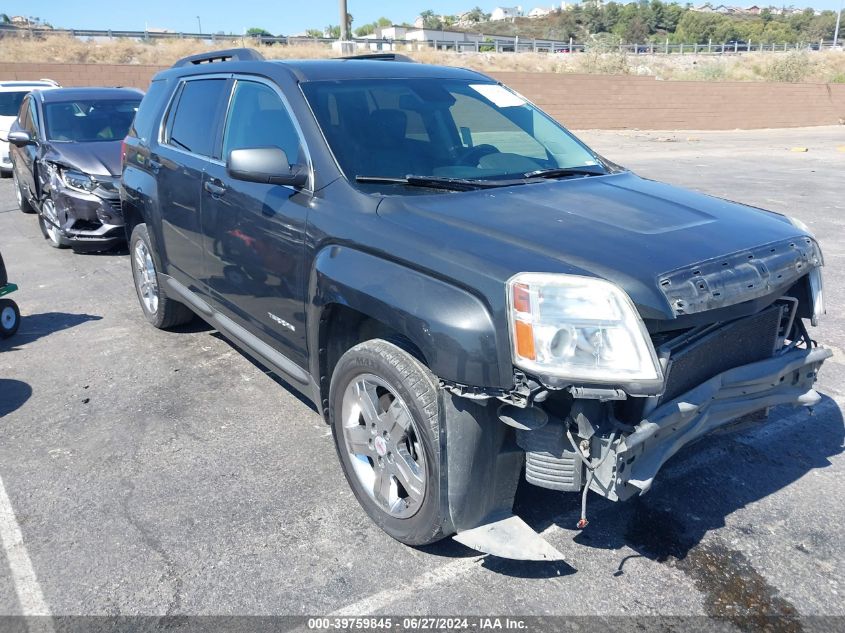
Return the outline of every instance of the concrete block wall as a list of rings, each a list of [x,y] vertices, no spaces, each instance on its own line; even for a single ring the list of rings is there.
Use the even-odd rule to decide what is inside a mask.
[[[509,72],[496,72],[492,76],[518,91],[572,129],[686,129],[697,130],[778,128],[845,124],[845,84],[792,84],[786,83],[660,81],[651,77]],[[118,85],[146,88],[154,74],[165,67],[145,65],[10,63],[0,62],[0,80],[52,78],[67,86]]]

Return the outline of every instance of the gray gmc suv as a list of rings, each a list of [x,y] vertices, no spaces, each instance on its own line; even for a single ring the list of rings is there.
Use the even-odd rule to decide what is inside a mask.
[[[648,491],[663,464],[692,441],[751,413],[782,404],[811,406],[821,399],[812,386],[829,351],[815,343],[808,328],[822,318],[822,252],[805,226],[789,217],[646,180],[598,155],[524,98],[479,72],[411,63],[393,56],[315,61],[266,61],[253,51],[237,49],[187,58],[155,76],[125,142],[121,193],[135,285],[145,317],[159,329],[174,326],[197,314],[315,403],[333,430],[340,466],[363,509],[389,535],[409,545],[427,544],[450,535],[476,549],[512,558],[549,559],[559,555],[511,511],[520,477],[537,486],[621,501]]]

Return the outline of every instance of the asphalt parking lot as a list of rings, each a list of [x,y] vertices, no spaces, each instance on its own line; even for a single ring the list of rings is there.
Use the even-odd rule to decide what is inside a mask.
[[[578,533],[579,498],[524,486],[518,495],[518,512],[566,557],[566,563],[518,563],[484,557],[452,541],[416,550],[391,540],[367,519],[343,479],[328,429],[317,413],[200,321],[173,333],[148,327],[137,304],[126,253],[81,255],[49,248],[33,217],[17,211],[10,180],[0,181],[0,245],[24,318],[18,335],[0,343],[0,476],[9,504],[0,496],[0,614],[43,613],[58,615],[299,614],[712,615],[728,617],[726,627],[749,630],[749,621],[732,619],[738,614],[787,616],[769,623],[778,631],[808,630],[795,616],[844,615],[845,437],[845,210],[845,126],[783,131],[727,132],[588,132],[580,135],[609,158],[650,177],[793,215],[807,223],[820,239],[826,259],[827,319],[812,333],[836,353],[823,369],[819,389],[826,397],[811,417],[805,410],[777,409],[766,427],[705,440],[675,457],[646,496],[623,505],[590,498],[590,527]]]

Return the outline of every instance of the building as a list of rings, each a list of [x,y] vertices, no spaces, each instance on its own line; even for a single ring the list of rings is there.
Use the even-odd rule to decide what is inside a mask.
[[[537,7],[532,9],[528,12],[527,17],[532,18],[538,18],[547,16],[551,14],[555,9],[553,8],[541,7]]]
[[[515,38],[511,36],[489,36],[477,33],[404,27],[394,26],[379,29],[362,39],[395,41],[404,42],[427,42],[436,41],[440,47],[458,48],[462,45],[466,46],[481,43],[489,44],[498,43],[505,46],[514,44]],[[390,43],[373,42],[361,46],[371,50],[394,50],[394,46]]]
[[[515,18],[523,16],[523,11],[521,6],[515,7],[496,7],[491,14],[490,21],[498,21],[511,20]]]

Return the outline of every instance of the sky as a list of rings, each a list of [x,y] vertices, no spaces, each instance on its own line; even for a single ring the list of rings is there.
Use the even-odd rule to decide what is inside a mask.
[[[189,32],[197,32],[199,15],[203,32],[242,33],[245,28],[261,27],[275,34],[295,34],[310,28],[319,28],[339,23],[338,1],[334,0],[277,0],[273,2],[254,0],[205,0],[198,2],[171,0],[143,0],[136,2],[105,0],[38,0],[4,1],[0,5],[0,13],[40,17],[57,27],[99,29],[142,30],[146,27]],[[496,5],[477,0],[347,0],[349,13],[353,15],[355,28],[384,16],[397,23],[410,22],[423,10],[430,9],[439,14],[453,14],[479,6],[489,13]],[[784,4],[836,10],[843,0],[771,0],[774,5]],[[525,10],[538,6],[553,6],[555,2],[548,0],[508,0],[509,5],[522,4]],[[760,4],[759,0],[728,0],[727,4],[747,5]]]

